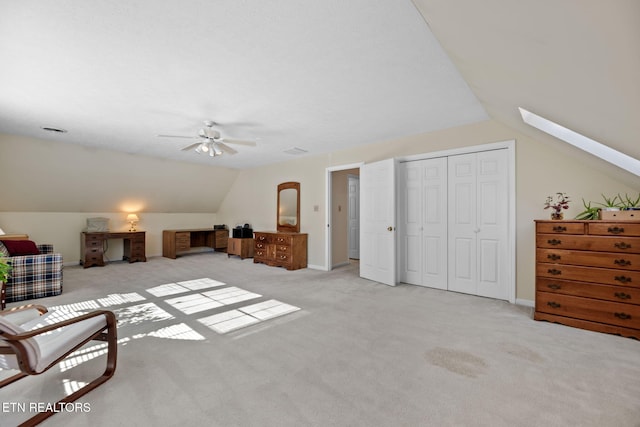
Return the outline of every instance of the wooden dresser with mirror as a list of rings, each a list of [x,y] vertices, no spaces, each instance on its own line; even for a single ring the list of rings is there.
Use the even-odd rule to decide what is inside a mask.
[[[286,182],[278,185],[277,192],[277,231],[254,231],[254,263],[262,263],[272,266],[284,267],[291,271],[307,267],[307,233],[300,233],[300,184],[296,182]]]

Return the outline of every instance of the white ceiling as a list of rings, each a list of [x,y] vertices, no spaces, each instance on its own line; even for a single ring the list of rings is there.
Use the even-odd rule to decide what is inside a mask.
[[[244,168],[293,159],[282,151],[298,146],[310,155],[486,120],[488,116],[445,53],[410,0],[324,0],[319,2],[244,0],[173,0],[93,1],[76,0],[18,1],[0,1],[0,132],[229,167]],[[207,119],[217,121],[223,137],[257,141],[257,147],[233,146],[240,153],[215,158],[179,150],[195,141],[156,137],[160,134],[195,136]],[[40,127],[64,128],[67,134],[51,134]]]
[[[320,2],[235,0],[27,1],[0,0],[0,132],[35,137],[241,169],[294,158],[282,151],[296,146],[309,151],[310,155],[452,127],[492,118],[540,141],[558,142],[521,122],[517,107],[525,108],[636,158],[640,158],[640,0],[375,0],[325,0]],[[195,135],[207,118],[220,123],[223,137],[256,140],[257,147],[235,146],[238,155],[213,158],[179,150],[194,141],[156,137],[160,134]],[[65,128],[69,132],[61,135],[43,132],[42,126]]]

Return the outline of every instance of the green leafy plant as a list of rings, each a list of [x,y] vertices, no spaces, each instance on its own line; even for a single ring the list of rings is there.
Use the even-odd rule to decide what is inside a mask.
[[[0,257],[0,283],[5,282],[7,281],[10,275],[10,272],[12,268],[11,264],[9,260],[1,256]]]
[[[615,208],[620,209],[622,205],[622,202],[618,195],[614,196],[615,197],[610,198],[602,194],[602,197],[604,201],[604,203],[597,203],[601,206],[605,208]]]
[[[592,206],[590,202],[586,202],[583,197],[582,202],[585,210],[577,215],[574,219],[583,220],[595,220],[599,219],[599,214],[600,208],[596,206]]]
[[[624,197],[618,194],[617,198],[618,197],[621,203],[621,208],[623,209],[636,208],[640,207],[640,193],[639,193],[637,198],[633,199],[627,194],[625,193]]]

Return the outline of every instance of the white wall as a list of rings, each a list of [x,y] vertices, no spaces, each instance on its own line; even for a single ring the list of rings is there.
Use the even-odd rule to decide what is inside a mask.
[[[596,168],[592,167],[594,161],[587,155],[575,150],[567,152],[565,147],[556,147],[543,140],[533,140],[493,121],[487,121],[482,123],[429,133],[332,153],[327,155],[306,156],[294,161],[242,171],[224,200],[218,212],[219,221],[231,224],[235,222],[249,222],[257,229],[275,230],[277,184],[286,181],[297,181],[301,183],[301,231],[309,234],[309,266],[321,268],[325,265],[325,169],[329,167],[365,162],[509,140],[516,140],[516,209],[517,269],[516,299],[534,301],[534,267],[535,259],[534,236],[534,219],[547,219],[550,213],[542,209],[546,196],[558,192],[567,192],[574,200],[565,218],[573,218],[581,209],[581,198],[598,201],[601,193],[616,194],[620,192],[634,193],[638,191],[613,178],[618,172],[608,174],[609,167],[595,161]]]
[[[122,212],[215,213],[231,184],[238,174],[237,170],[199,164],[173,161],[137,154],[133,154],[83,147],[76,145],[0,134],[0,207],[0,211],[29,212]]]

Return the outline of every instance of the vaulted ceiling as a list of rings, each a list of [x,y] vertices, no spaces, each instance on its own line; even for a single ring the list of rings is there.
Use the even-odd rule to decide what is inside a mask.
[[[250,0],[169,0],[20,2],[0,0],[0,132],[234,168],[247,168],[294,158],[284,151],[296,147],[315,154],[493,119],[537,138],[546,138],[520,120],[517,107],[524,107],[639,159],[640,146],[636,141],[640,131],[640,2],[633,0],[484,0],[402,0],[301,2],[292,0],[269,2]],[[196,136],[204,120],[214,120],[223,137],[256,141],[256,147],[233,146],[239,154],[212,158],[181,149],[198,139],[158,138],[158,134]],[[67,133],[47,133],[42,127],[62,128]]]

